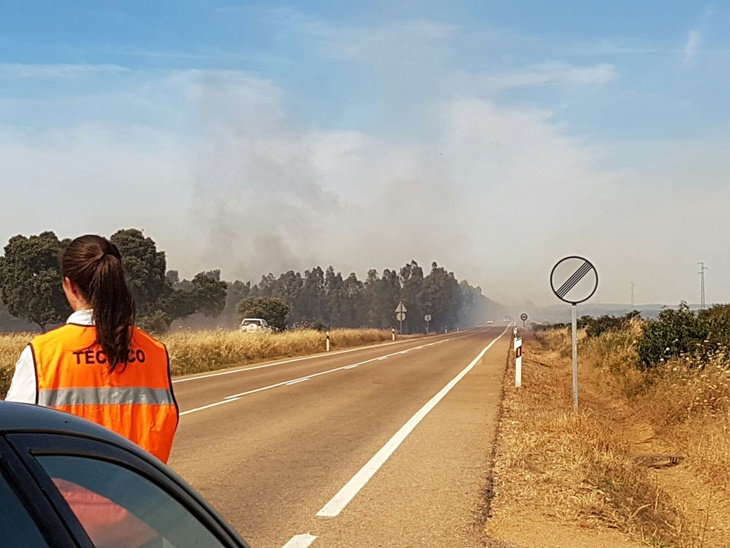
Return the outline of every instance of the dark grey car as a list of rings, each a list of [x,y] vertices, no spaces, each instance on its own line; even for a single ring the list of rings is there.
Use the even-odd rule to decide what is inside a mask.
[[[168,467],[127,440],[97,425],[68,414],[37,406],[0,401],[0,546],[17,547],[100,547],[119,548],[248,547],[246,543],[209,504]]]

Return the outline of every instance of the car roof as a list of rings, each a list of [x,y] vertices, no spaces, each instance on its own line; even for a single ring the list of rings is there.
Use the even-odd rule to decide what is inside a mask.
[[[0,401],[0,436],[8,433],[27,432],[62,433],[95,438],[121,445],[138,453],[138,447],[127,439],[99,425],[71,414],[41,406],[31,404]]]

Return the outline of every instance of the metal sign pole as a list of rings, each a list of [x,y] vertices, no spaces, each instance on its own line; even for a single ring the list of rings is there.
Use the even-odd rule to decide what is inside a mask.
[[[578,409],[578,358],[577,335],[577,305],[573,304],[571,307],[572,315],[572,344],[573,388],[573,407],[576,412]]]
[[[550,276],[550,285],[555,295],[564,302],[571,304],[572,344],[572,380],[573,404],[574,410],[578,411],[578,350],[577,327],[577,304],[584,302],[592,297],[598,286],[598,273],[594,265],[585,258],[573,255],[562,259],[553,267]]]

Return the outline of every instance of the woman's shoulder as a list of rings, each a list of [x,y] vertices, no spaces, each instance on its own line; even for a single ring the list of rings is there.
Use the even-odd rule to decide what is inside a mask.
[[[142,343],[157,346],[161,348],[165,348],[164,344],[152,335],[141,328],[134,326],[134,332],[133,337],[138,343]]]
[[[37,335],[31,340],[31,344],[35,346],[59,341],[67,338],[76,336],[80,328],[85,329],[85,326],[83,326],[72,324],[65,324],[56,328],[41,334]]]

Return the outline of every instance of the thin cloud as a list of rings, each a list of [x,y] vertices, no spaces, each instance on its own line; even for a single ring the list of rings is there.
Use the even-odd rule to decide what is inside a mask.
[[[544,48],[546,52],[550,52],[574,55],[609,56],[662,55],[673,55],[683,50],[675,44],[648,42],[641,40],[620,38],[620,39],[586,40],[566,40],[551,44],[537,44]]]
[[[323,55],[346,61],[362,61],[379,65],[388,64],[399,61],[404,61],[410,64],[426,64],[434,58],[443,56],[451,47],[451,39],[458,35],[460,28],[457,26],[422,20],[392,21],[374,28],[362,27],[331,27],[321,23],[317,25],[311,24],[307,27],[307,32],[319,45]]]
[[[233,61],[243,61],[273,63],[285,63],[290,61],[280,56],[257,53],[243,53],[217,48],[206,48],[196,51],[157,50],[153,49],[119,48],[100,48],[95,51],[132,58],[136,57],[160,60],[163,62],[169,60],[220,61],[220,60]]]
[[[692,29],[688,34],[683,51],[683,62],[686,67],[692,64],[696,56],[701,38],[700,31],[696,29]]]
[[[15,63],[11,64],[0,64],[0,80],[5,80],[9,81],[18,80],[68,80],[103,74],[117,74],[130,72],[127,68],[122,66],[111,64],[24,64]]]
[[[254,19],[262,25],[285,26],[290,32],[313,33],[317,33],[325,24],[319,19],[293,7],[283,6],[249,5],[241,6],[228,6],[216,8],[215,11],[231,17],[248,20]]]
[[[617,79],[618,75],[616,70],[612,65],[602,64],[589,67],[579,67],[560,64],[544,64],[534,66],[521,70],[508,71],[480,76],[478,80],[489,89],[495,91],[502,91],[530,87],[551,85],[566,86],[603,86]]]

